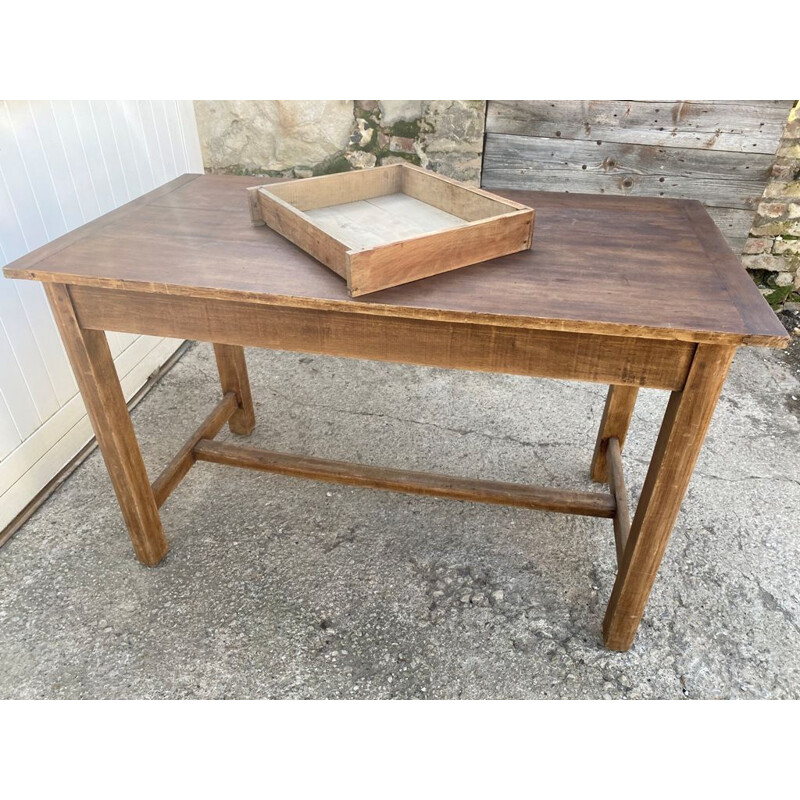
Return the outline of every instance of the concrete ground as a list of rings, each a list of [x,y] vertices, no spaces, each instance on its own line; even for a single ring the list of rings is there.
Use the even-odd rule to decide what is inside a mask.
[[[327,485],[206,464],[197,465],[161,511],[172,550],[159,567],[148,569],[136,563],[99,452],[90,457],[0,552],[0,698],[800,698],[800,378],[797,355],[753,349],[738,353],[633,650],[623,655],[603,650],[599,629],[616,571],[611,521]],[[418,469],[591,489],[588,467],[606,390],[603,386],[459,372],[277,352],[247,350],[259,424],[248,441],[276,449]],[[219,396],[212,348],[196,344],[136,409],[134,419],[151,476],[159,471]],[[638,495],[666,401],[664,392],[642,391],[624,458],[633,496]]]

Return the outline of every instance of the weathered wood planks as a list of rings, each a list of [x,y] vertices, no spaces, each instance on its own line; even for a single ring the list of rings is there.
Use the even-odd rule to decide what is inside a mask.
[[[741,253],[755,218],[755,212],[751,209],[745,209],[714,207],[706,205],[706,210],[708,214],[722,233],[731,249],[737,254]]]
[[[495,134],[487,137],[484,159],[483,185],[488,187],[671,197],[701,201],[709,205],[754,210],[760,199],[774,160],[770,154],[709,151],[662,146],[530,136]]]
[[[605,101],[490,101],[487,108],[487,129],[482,184],[491,189],[506,188],[694,199],[702,201],[734,251],[740,254],[768,178],[792,101],[649,101],[609,100]]]
[[[556,101],[490,101],[487,108],[486,131],[491,134],[537,135],[542,137],[611,142],[733,152],[775,154],[793,101],[706,101],[560,100]]]

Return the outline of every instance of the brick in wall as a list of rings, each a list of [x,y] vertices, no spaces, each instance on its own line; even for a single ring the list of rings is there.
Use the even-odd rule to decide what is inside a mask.
[[[800,100],[791,111],[776,156],[776,161],[743,251],[743,262],[773,306],[778,307],[787,303],[800,301]]]

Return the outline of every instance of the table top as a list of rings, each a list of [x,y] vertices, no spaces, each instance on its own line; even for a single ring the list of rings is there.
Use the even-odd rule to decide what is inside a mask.
[[[353,299],[340,277],[268,228],[251,226],[246,188],[271,181],[254,177],[186,175],[14,261],[3,270],[8,277],[159,293],[243,300],[247,302],[440,320],[702,342],[786,346],[788,335],[700,203],[695,201],[566,193],[501,191],[495,192],[536,209],[533,249]]]

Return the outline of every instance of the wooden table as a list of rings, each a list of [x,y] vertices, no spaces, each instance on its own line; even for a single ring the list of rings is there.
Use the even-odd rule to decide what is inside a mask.
[[[347,484],[612,518],[619,568],[602,629],[607,647],[623,651],[631,646],[734,352],[740,345],[786,346],[786,333],[701,205],[694,201],[522,192],[503,193],[537,209],[532,250],[351,300],[340,278],[267,228],[250,226],[246,188],[264,179],[186,175],[6,266],[7,277],[43,281],[139,560],[155,566],[169,549],[157,510],[197,459]],[[428,474],[287,455],[213,440],[226,422],[234,433],[247,434],[255,423],[243,345],[464,369],[600,382],[610,385],[591,467],[592,478],[609,484],[609,492],[579,492]],[[223,398],[152,485],[148,478],[105,337],[105,330],[202,340],[214,343]],[[621,455],[639,386],[670,390],[671,394],[638,505],[630,521]]]

